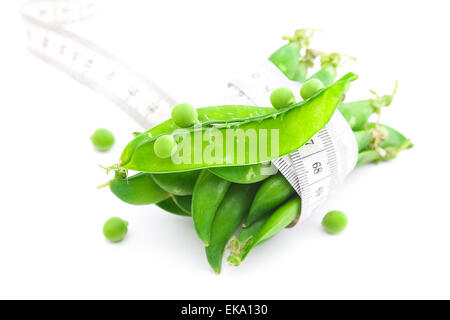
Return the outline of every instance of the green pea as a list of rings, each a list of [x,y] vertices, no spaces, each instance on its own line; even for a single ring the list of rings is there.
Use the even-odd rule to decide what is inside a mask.
[[[157,138],[154,144],[154,151],[156,155],[160,158],[167,158],[171,157],[172,154],[176,147],[176,143],[172,136],[170,135],[164,135]]]
[[[304,83],[300,90],[301,95],[304,100],[308,99],[324,88],[323,84],[320,80],[316,79],[310,79]]]
[[[295,103],[295,97],[293,93],[289,88],[285,87],[281,87],[272,91],[270,98],[273,107],[277,109],[281,109],[286,107],[294,103]]]
[[[107,220],[104,224],[103,229],[103,233],[104,235],[109,241],[114,242],[119,242],[123,240],[127,233],[128,229],[128,222],[118,217],[114,217]]]
[[[109,150],[113,145],[115,141],[114,134],[113,136],[112,132],[106,129],[102,128],[98,129],[92,134],[90,138],[94,146],[97,150],[101,152],[105,152]]]
[[[322,224],[326,231],[331,234],[337,234],[343,231],[346,227],[348,223],[348,219],[347,217],[343,212],[339,211],[329,211],[325,216],[322,221]]]
[[[193,125],[194,125],[198,118],[198,116],[197,112],[192,105],[186,103],[182,103],[175,106],[172,110],[172,118],[176,125],[183,128],[189,127]]]

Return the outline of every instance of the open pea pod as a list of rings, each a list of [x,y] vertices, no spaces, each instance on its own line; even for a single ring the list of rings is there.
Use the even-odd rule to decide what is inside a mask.
[[[195,127],[176,131],[175,125],[166,122],[154,131],[146,134],[148,139],[142,133],[127,147],[122,155],[120,164],[123,168],[144,172],[156,173],[186,171],[204,168],[247,165],[265,162],[292,152],[302,146],[329,121],[337,106],[348,83],[358,78],[353,73],[349,73],[329,87],[323,90],[310,99],[293,105],[285,109],[275,111],[271,113],[233,121],[202,120],[199,113],[199,118],[202,123],[201,127]],[[177,134],[182,138],[175,153],[179,157],[161,158],[154,153],[154,145],[156,138],[165,134]],[[252,135],[256,137],[259,143],[251,143],[250,139]],[[230,132],[226,130],[231,130],[235,137],[229,140]],[[272,143],[277,140],[277,148],[272,148]],[[239,108],[256,110],[245,105]],[[261,138],[261,133],[265,133],[265,139]],[[211,155],[209,160],[205,155]],[[232,106],[236,109],[240,107]]]
[[[273,108],[251,106],[229,105],[224,106],[215,106],[200,108],[196,109],[198,113],[198,120],[202,122],[221,121],[229,121],[240,120],[270,114],[274,112]],[[142,133],[135,133],[138,135],[124,149],[121,156],[121,162],[126,163],[130,161],[134,152],[139,145],[147,143],[151,141],[152,137],[173,131],[179,129],[172,119],[168,119],[160,124]]]

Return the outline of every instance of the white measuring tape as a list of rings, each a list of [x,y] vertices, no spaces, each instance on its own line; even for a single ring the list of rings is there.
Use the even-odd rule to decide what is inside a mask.
[[[102,94],[119,106],[141,125],[145,128],[151,127],[167,118],[168,111],[176,104],[175,100],[154,83],[141,74],[98,46],[76,35],[65,29],[64,25],[88,18],[97,12],[100,8],[101,1],[97,0],[34,0],[26,3],[23,9],[23,17],[27,25],[26,35],[28,48],[35,55],[70,75],[87,86]]]
[[[23,17],[27,25],[27,42],[29,50],[38,57],[67,73],[85,85],[101,93],[120,107],[145,128],[149,128],[169,117],[171,108],[176,104],[175,100],[154,83],[109,53],[92,43],[66,30],[64,25],[88,18],[98,11],[100,0],[35,0],[27,2],[23,9]],[[335,188],[356,165],[358,150],[354,135],[342,115],[337,110],[329,123],[304,146],[291,154],[272,161],[291,184],[302,199],[301,221],[308,217],[322,205],[331,191]],[[284,86],[291,88],[299,101],[300,84],[289,80],[270,62],[266,61],[250,74],[230,83],[225,98],[226,104],[236,104],[265,106],[270,105],[270,92],[277,87]]]

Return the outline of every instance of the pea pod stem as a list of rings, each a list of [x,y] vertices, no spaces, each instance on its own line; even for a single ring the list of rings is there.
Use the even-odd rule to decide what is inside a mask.
[[[251,228],[254,228],[246,237],[243,243],[233,238],[231,245],[230,243],[231,254],[227,261],[235,265],[239,265],[254,247],[268,240],[280,231],[287,227],[290,224],[300,215],[301,205],[301,200],[298,196],[294,196],[273,212],[267,219],[263,219]]]

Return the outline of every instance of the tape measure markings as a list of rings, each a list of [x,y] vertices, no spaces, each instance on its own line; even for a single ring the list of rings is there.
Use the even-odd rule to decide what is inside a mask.
[[[23,11],[23,17],[27,24],[27,37],[29,50],[35,55],[58,68],[89,87],[101,93],[123,109],[140,124],[145,128],[150,127],[163,120],[167,117],[167,111],[176,104],[175,100],[147,78],[112,55],[96,45],[64,29],[62,25],[85,19],[95,14],[98,9],[95,1],[68,0],[64,1],[38,0],[26,4]]]

